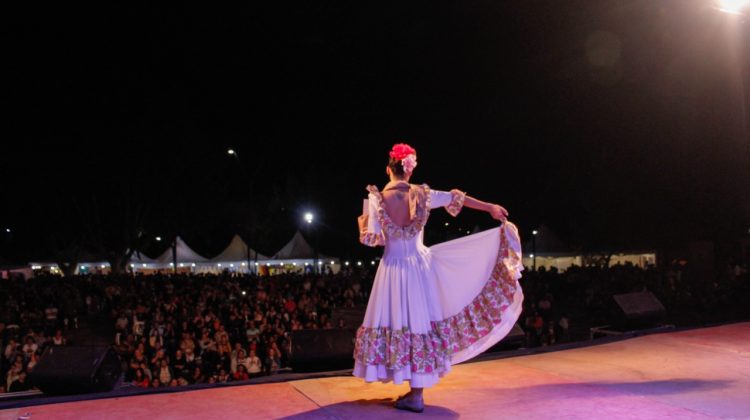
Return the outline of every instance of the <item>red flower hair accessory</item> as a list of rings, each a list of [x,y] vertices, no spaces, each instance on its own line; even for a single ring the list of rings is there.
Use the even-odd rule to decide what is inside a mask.
[[[416,154],[416,150],[407,144],[401,143],[393,146],[393,147],[389,154],[391,158],[398,160],[403,160],[408,156],[412,154]]]
[[[393,146],[393,147],[389,154],[391,158],[402,161],[401,162],[405,172],[410,174],[414,169],[417,165],[416,156],[416,150],[407,144],[401,143]]]

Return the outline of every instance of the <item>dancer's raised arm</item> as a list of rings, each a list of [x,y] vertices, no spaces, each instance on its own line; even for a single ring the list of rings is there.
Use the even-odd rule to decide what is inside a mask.
[[[474,209],[478,210],[485,211],[491,215],[495,220],[499,220],[505,222],[509,214],[507,210],[503,207],[497,204],[488,203],[474,198],[467,195],[464,201],[464,206]]]
[[[456,217],[464,206],[489,213],[493,218],[504,222],[508,216],[508,211],[503,207],[499,205],[482,201],[470,196],[460,190],[455,189],[448,191],[431,190],[431,208],[445,207],[449,214]]]

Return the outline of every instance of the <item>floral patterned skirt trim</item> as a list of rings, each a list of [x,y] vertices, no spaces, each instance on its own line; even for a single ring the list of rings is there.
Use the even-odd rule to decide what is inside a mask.
[[[446,370],[446,364],[450,364],[451,355],[472,345],[502,323],[503,312],[512,304],[520,272],[512,267],[518,267],[521,257],[509,248],[504,229],[500,229],[500,244],[497,259],[490,278],[476,297],[457,314],[443,320],[431,322],[431,330],[427,333],[413,333],[406,327],[397,330],[389,327],[368,327],[362,326],[357,330],[354,358],[358,363],[366,365],[384,365],[388,369],[397,370],[410,365],[412,372],[421,373],[440,372]]]

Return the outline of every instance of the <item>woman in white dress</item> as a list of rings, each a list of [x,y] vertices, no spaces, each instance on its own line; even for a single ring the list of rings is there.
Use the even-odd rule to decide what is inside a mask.
[[[522,308],[523,294],[518,281],[522,269],[520,241],[517,229],[507,218],[508,212],[502,206],[477,200],[456,189],[447,192],[430,189],[426,184],[418,185],[408,183],[416,164],[416,150],[405,144],[396,144],[391,151],[387,172],[390,180],[382,192],[370,185],[365,214],[359,217],[360,242],[369,246],[384,246],[384,253],[377,270],[364,320],[356,335],[354,375],[368,382],[379,381],[397,384],[409,381],[412,390],[395,402],[396,408],[419,412],[424,408],[423,389],[433,386],[453,365],[470,359],[483,352],[506,336],[519,317]],[[495,219],[502,222],[501,226],[430,247],[423,245],[423,229],[431,210],[444,206],[450,215],[457,216],[463,207],[486,211]]]

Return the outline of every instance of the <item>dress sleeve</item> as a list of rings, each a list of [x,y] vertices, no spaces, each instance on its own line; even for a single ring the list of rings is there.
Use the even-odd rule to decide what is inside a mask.
[[[360,226],[360,232],[359,239],[362,244],[373,247],[378,246],[383,246],[385,243],[385,239],[383,234],[381,225],[378,218],[379,197],[371,192],[368,196],[368,212],[364,215],[365,219],[364,226]]]
[[[430,190],[430,208],[432,209],[440,207],[445,207],[447,212],[454,217],[458,215],[462,208],[465,200],[466,193],[456,189],[450,191]]]

